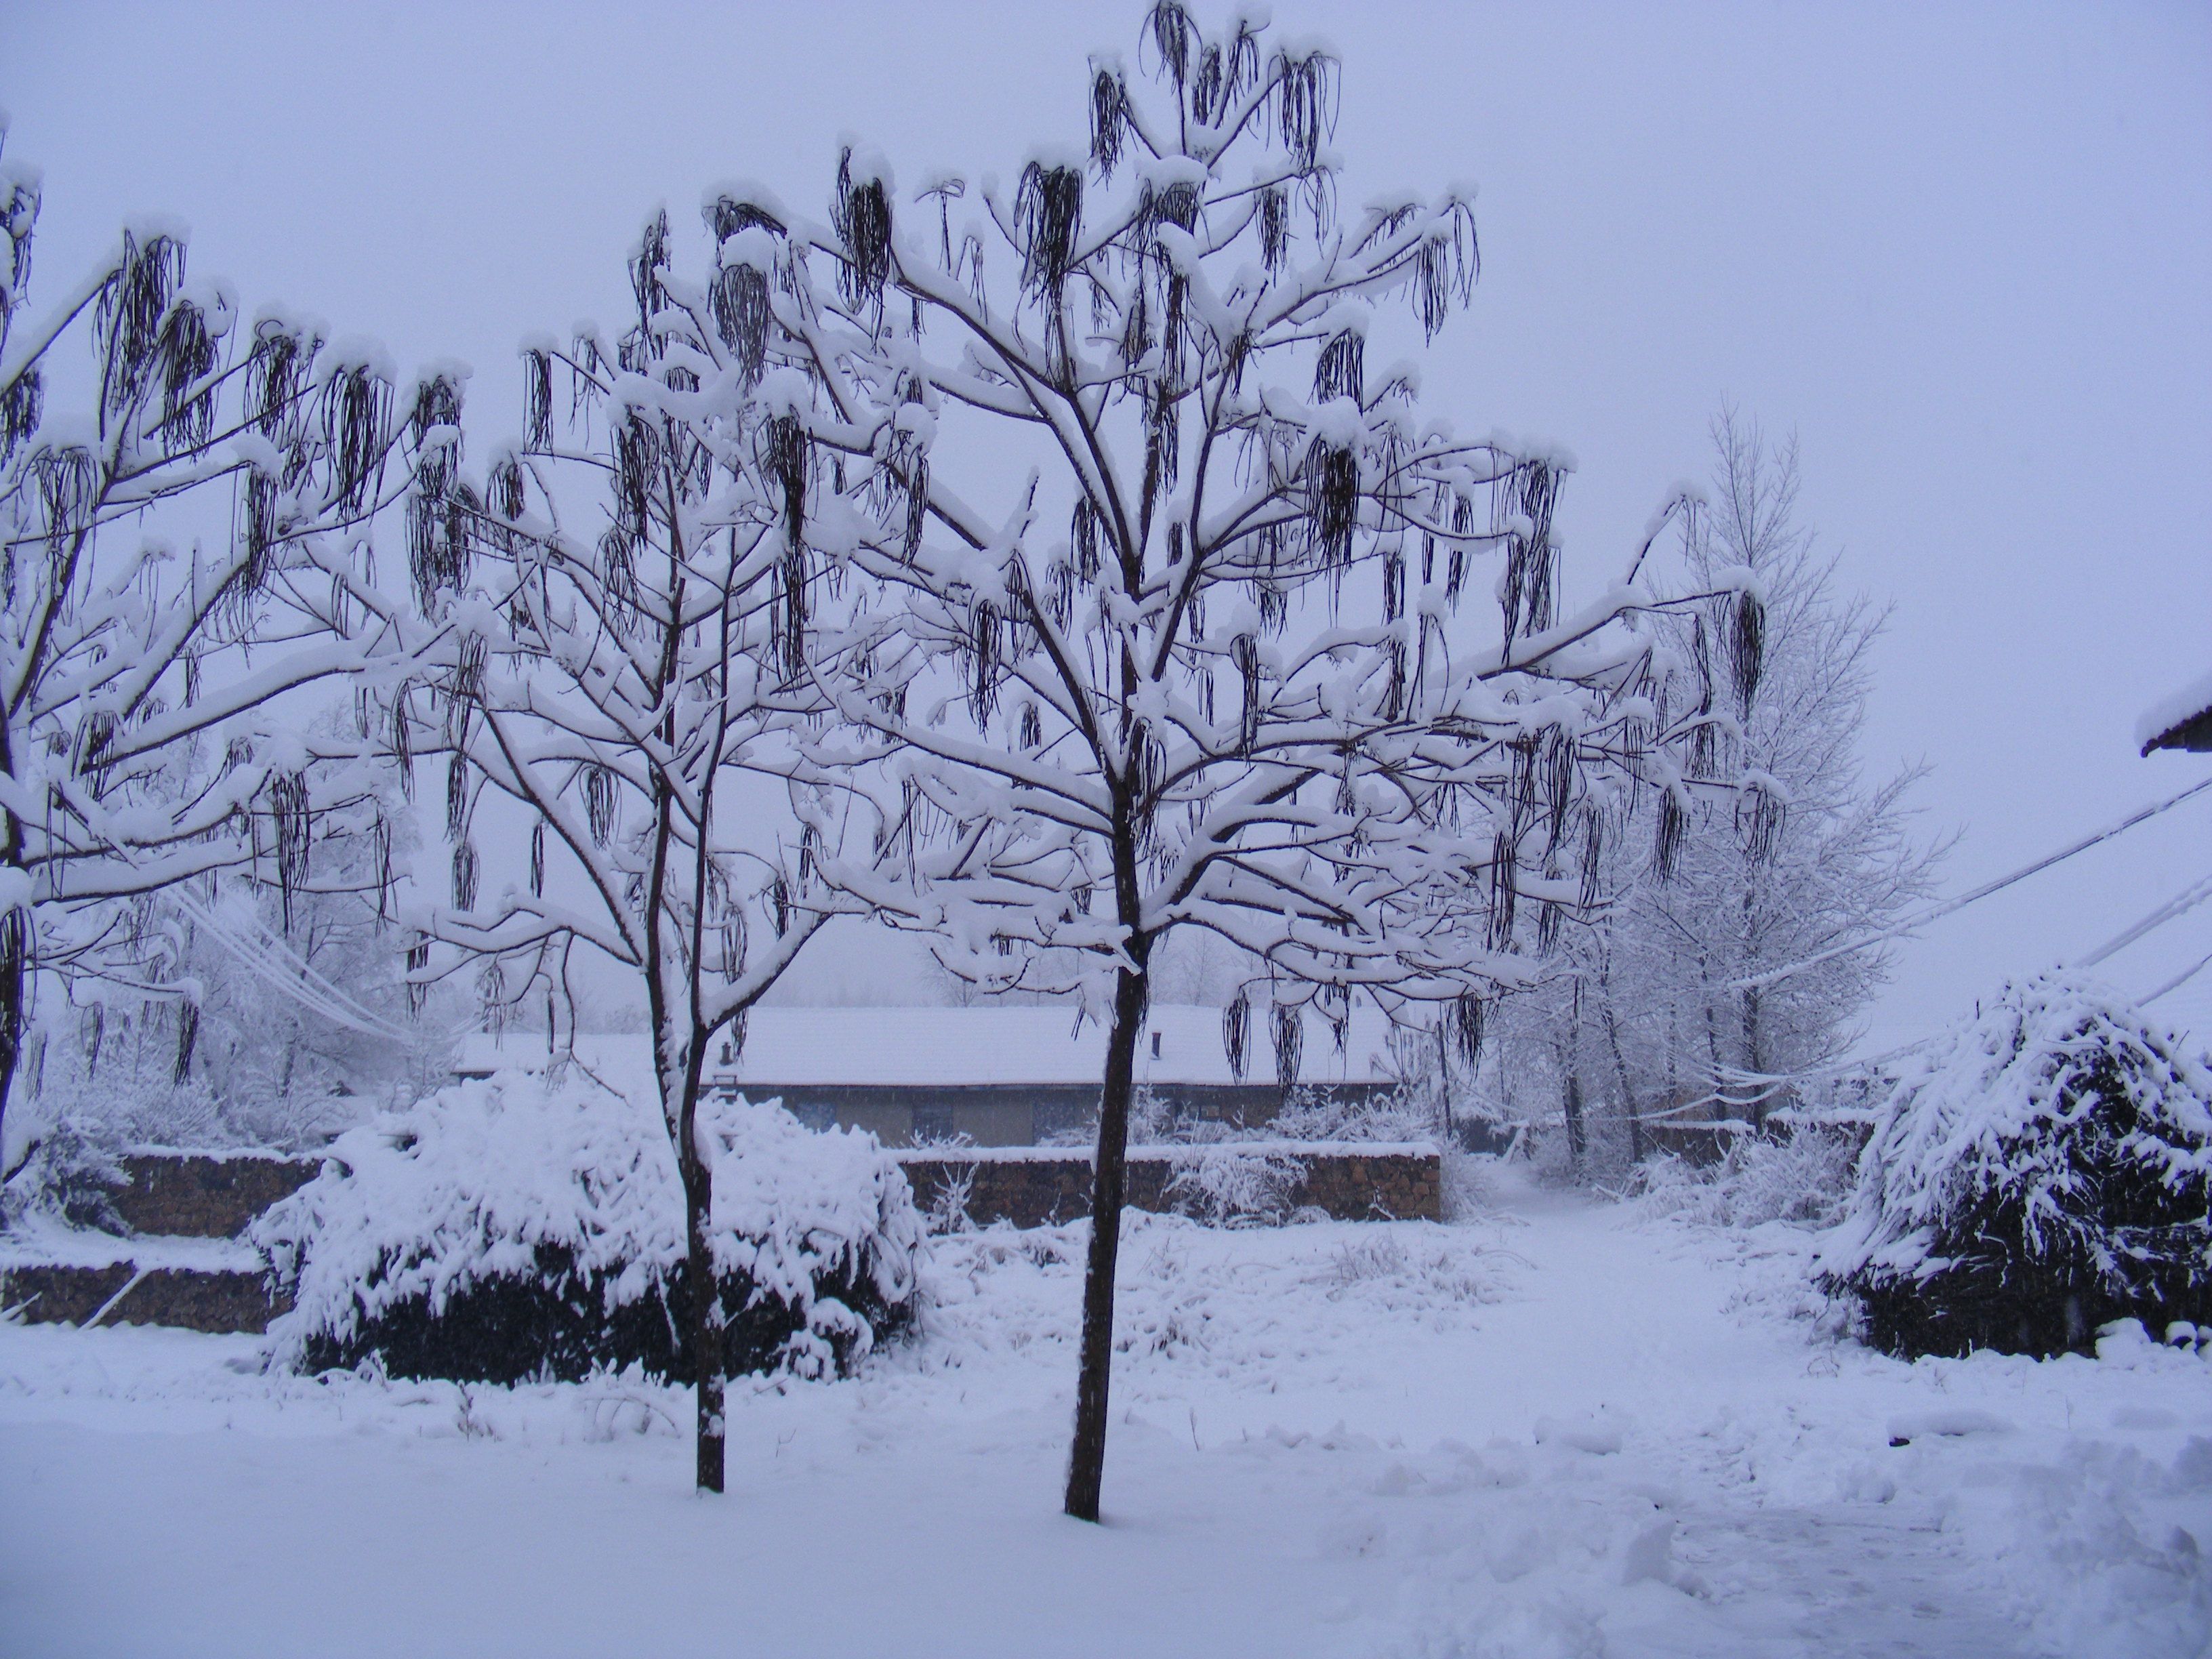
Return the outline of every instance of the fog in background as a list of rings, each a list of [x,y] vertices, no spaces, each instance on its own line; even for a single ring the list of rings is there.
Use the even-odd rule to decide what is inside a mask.
[[[1642,8],[1281,4],[1279,30],[1327,31],[1344,58],[1340,134],[1349,204],[1385,184],[1478,183],[1482,283],[1427,359],[1425,403],[1462,425],[1556,439],[1580,458],[1559,508],[1571,599],[1617,574],[1670,481],[1708,467],[1707,420],[1723,402],[1802,443],[1802,518],[1845,553],[1844,579],[1896,608],[1881,655],[1866,762],[1875,773],[1924,759],[1923,830],[1960,835],[1942,887],[1960,891],[2205,774],[2204,757],[2136,757],[2131,728],[2142,706],[2212,667],[2212,11],[2201,5]],[[404,369],[437,356],[474,363],[470,427],[479,441],[520,429],[518,337],[625,312],[624,252],[658,202],[688,238],[706,185],[756,177],[803,210],[824,214],[842,131],[883,148],[908,192],[939,167],[1016,175],[1031,144],[1084,139],[1085,52],[1101,46],[1135,58],[1139,5],[506,6],[0,5],[0,102],[14,117],[9,153],[43,164],[46,191],[31,295],[35,312],[137,210],[173,211],[191,223],[194,273],[227,276],[251,308],[276,298],[386,342]],[[1904,948],[1865,1042],[1869,1052],[1923,1035],[2007,975],[2085,952],[2212,866],[2212,795],[1936,927]],[[925,993],[919,956],[867,932],[829,944],[793,988],[800,994],[908,1000]],[[2117,956],[2104,971],[2142,992],[2212,951],[2212,908]],[[2160,1007],[2212,1034],[2212,970]]]

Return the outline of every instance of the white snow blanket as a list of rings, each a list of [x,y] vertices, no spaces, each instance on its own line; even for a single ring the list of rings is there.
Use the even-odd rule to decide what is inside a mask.
[[[160,1331],[0,1328],[0,1627],[24,1653],[110,1656],[525,1654],[971,1656],[973,1659],[1978,1659],[1981,1656],[2181,1659],[2212,1637],[2212,1364],[2200,1352],[2117,1333],[2096,1358],[1893,1360],[1858,1346],[1806,1279],[1811,1232],[1786,1224],[1724,1231],[1526,1187],[1499,1176],[1461,1224],[1337,1224],[1230,1231],[1169,1217],[1133,1218],[1124,1237],[1103,1527],[1060,1517],[1085,1230],[988,1231],[933,1241],[920,1332],[842,1382],[733,1386],[727,1497],[692,1496],[689,1396],[633,1377],[501,1389],[263,1373],[253,1340]]]

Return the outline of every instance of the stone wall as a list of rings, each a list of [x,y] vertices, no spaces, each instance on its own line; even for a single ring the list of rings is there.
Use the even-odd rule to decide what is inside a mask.
[[[1180,1169],[1196,1158],[1245,1155],[1290,1157],[1303,1166],[1303,1177],[1290,1189],[1288,1207],[1317,1209],[1334,1219],[1441,1219],[1442,1159],[1434,1146],[1408,1144],[1275,1142],[1217,1143],[1210,1146],[1132,1148],[1128,1155],[1127,1204],[1156,1212],[1182,1207],[1170,1188]],[[1078,1150],[977,1147],[896,1152],[924,1210],[937,1207],[963,1180],[968,1184],[962,1210],[978,1226],[1004,1220],[1022,1228],[1080,1219],[1089,1214],[1094,1168],[1090,1153]]]
[[[21,1309],[20,1316],[27,1323],[62,1322],[82,1325],[113,1301],[102,1324],[143,1323],[216,1333],[261,1331],[289,1302],[273,1297],[260,1273],[240,1270],[173,1267],[153,1268],[140,1276],[136,1264],[128,1261],[99,1267],[37,1264],[0,1269],[0,1306]]]
[[[130,1180],[125,1187],[109,1189],[110,1202],[125,1225],[137,1234],[210,1238],[237,1237],[256,1217],[307,1183],[320,1170],[320,1160],[249,1154],[210,1155],[150,1153],[128,1156],[119,1161]]]

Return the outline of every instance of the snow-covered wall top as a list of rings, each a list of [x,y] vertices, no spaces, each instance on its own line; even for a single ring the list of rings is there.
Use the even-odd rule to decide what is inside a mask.
[[[1066,1008],[777,1008],[752,1010],[742,1052],[732,1065],[721,1064],[720,1044],[709,1056],[709,1082],[768,1091],[794,1086],[880,1086],[1096,1085],[1103,1077],[1106,1033],[1093,1021],[1077,1030]],[[1224,1048],[1221,1011],[1209,1007],[1162,1006],[1152,1010],[1137,1057],[1137,1081],[1155,1085],[1235,1085]],[[1391,1080],[1388,1022],[1377,1009],[1354,1009],[1342,1054],[1319,1017],[1308,1018],[1300,1080],[1316,1085],[1382,1084]],[[641,1100],[653,1097],[647,1040],[642,1034],[584,1034],[576,1038],[576,1057],[611,1086]],[[466,1073],[539,1066],[546,1057],[543,1035],[514,1033],[502,1039],[475,1036],[462,1043],[456,1069]],[[1247,1083],[1273,1083],[1273,1060],[1262,1042],[1248,1066]]]

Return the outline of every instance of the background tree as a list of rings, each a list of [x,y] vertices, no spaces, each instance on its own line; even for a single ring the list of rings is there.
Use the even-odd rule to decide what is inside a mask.
[[[826,865],[832,884],[935,935],[939,961],[984,988],[1051,990],[1108,1023],[1068,1513],[1097,1517],[1133,1065],[1160,940],[1185,927],[1212,932],[1262,967],[1224,1013],[1224,1042],[1238,1071],[1272,1036],[1281,1075],[1296,1078],[1304,1006],[1316,1005],[1340,1041],[1354,994],[1400,1011],[1447,1002],[1468,1050],[1480,1040],[1484,994],[1528,978],[1523,935],[1549,937],[1593,879],[1622,791],[1640,776],[1675,781],[1649,696],[1655,640],[1635,619],[1657,601],[1634,578],[1563,618],[1550,519],[1564,466],[1550,454],[1460,437],[1420,412],[1411,366],[1369,367],[1382,299],[1406,300],[1424,338],[1469,297],[1478,256],[1466,198],[1400,196],[1344,213],[1336,198],[1334,59],[1242,22],[1212,36],[1171,2],[1149,10],[1141,41],[1150,92],[1108,58],[1092,65],[1089,154],[1036,153],[1010,194],[938,175],[906,206],[884,161],[847,150],[829,225],[810,222],[757,190],[732,192],[724,216],[734,314],[760,319],[764,400],[787,421],[777,468],[813,501],[808,544],[878,583],[811,670],[844,720],[896,745],[874,779],[896,867]],[[1452,620],[1464,592],[1495,582],[1504,614],[1494,635]]]
[[[241,331],[236,300],[221,285],[188,283],[183,234],[157,222],[135,225],[38,320],[26,311],[40,189],[33,172],[0,165],[0,219],[9,239],[0,266],[0,1106],[13,1091],[34,988],[97,1006],[100,985],[171,1006],[179,1071],[190,1065],[197,1026],[194,983],[180,973],[190,928],[215,926],[204,904],[219,872],[241,870],[275,886],[287,928],[299,893],[389,884],[390,828],[380,802],[389,778],[360,764],[360,734],[310,729],[315,687],[364,672],[394,641],[354,599],[367,575],[362,526],[405,487],[406,469],[393,465],[392,377],[372,347],[327,346],[317,325],[267,313]],[[356,860],[323,855],[341,837],[372,850]],[[88,364],[64,352],[70,339],[89,343]],[[58,398],[83,412],[51,413]]]
[[[1623,842],[1606,867],[1606,909],[1566,936],[1558,977],[1504,1010],[1501,1028],[1516,1068],[1549,1070],[1560,1099],[1611,1102],[1632,1158],[1643,1156],[1647,1115],[1717,1109],[1753,1127],[1849,1048],[1862,1014],[1887,976],[1888,952],[1869,948],[1796,966],[1842,940],[1881,935],[1927,896],[1940,848],[1911,836],[1905,799],[1917,770],[1869,784],[1858,757],[1874,650],[1886,613],[1838,586],[1838,557],[1796,520],[1800,468],[1795,441],[1777,444],[1729,410],[1713,422],[1715,459],[1709,507],[1697,514],[1686,555],[1696,582],[1748,570],[1762,599],[1759,672],[1747,675],[1733,660],[1744,646],[1725,616],[1707,611],[1661,624],[1678,655],[1717,665],[1717,695],[1695,713],[1692,779],[1727,780],[1728,789],[1699,791],[1677,853],[1665,869],[1637,842]]]

